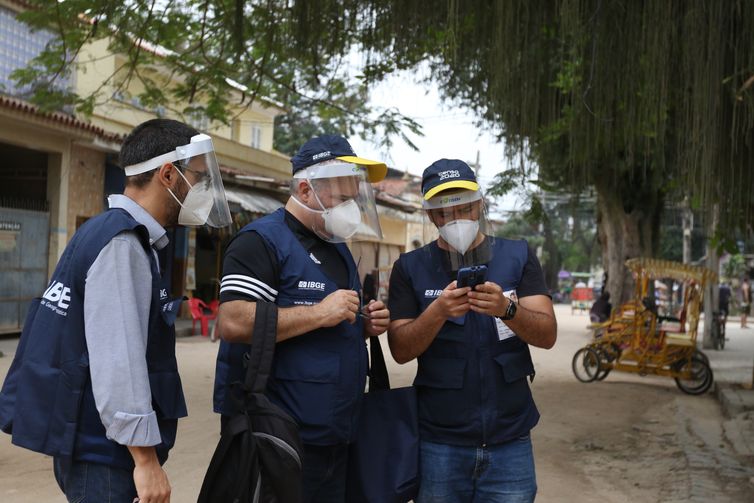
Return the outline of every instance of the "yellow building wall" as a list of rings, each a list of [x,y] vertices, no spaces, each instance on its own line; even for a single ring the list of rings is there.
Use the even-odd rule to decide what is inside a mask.
[[[383,236],[381,243],[396,245],[405,248],[406,236],[406,221],[391,218],[384,215],[379,215],[380,225],[382,230]]]
[[[274,157],[282,157],[277,154],[270,158],[253,154],[250,150],[259,150],[273,154],[274,117],[283,111],[275,106],[267,106],[261,100],[249,106],[237,107],[229,111],[229,124],[196,120],[191,117],[181,115],[187,104],[183,103],[159,109],[144,109],[137,98],[145,89],[139,79],[131,77],[123,70],[118,70],[125,61],[124,56],[109,54],[107,40],[99,40],[86,46],[80,55],[75,81],[76,90],[81,96],[98,92],[102,94],[101,103],[97,105],[91,118],[92,123],[110,132],[125,135],[140,123],[158,116],[184,121],[214,137],[217,154],[227,158],[230,166],[243,168],[246,162],[250,162],[255,173],[279,176],[282,168]],[[151,64],[140,69],[142,75],[161,83],[168,89],[167,71]],[[260,128],[260,140],[258,149],[251,146],[254,125]],[[229,91],[237,96],[237,102],[241,99],[240,93]],[[201,105],[201,96],[197,96],[197,105]],[[274,173],[263,173],[270,168]],[[223,138],[227,143],[217,142]],[[236,148],[228,148],[234,144]]]

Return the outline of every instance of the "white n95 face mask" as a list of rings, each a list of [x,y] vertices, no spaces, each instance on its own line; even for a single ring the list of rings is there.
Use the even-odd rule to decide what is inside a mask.
[[[325,229],[332,234],[345,240],[349,239],[356,233],[361,222],[361,212],[359,207],[355,200],[351,199],[328,209],[324,210],[322,215],[324,220]]]
[[[459,219],[450,222],[438,229],[441,237],[453,248],[459,253],[464,254],[474,241],[478,234],[479,230],[479,222],[475,220],[465,220]]]
[[[197,183],[192,186],[181,172],[177,170],[178,172],[190,188],[182,204],[169,188],[168,190],[181,207],[178,219],[178,224],[185,226],[201,226],[207,223],[208,218],[213,207],[214,201],[208,189],[206,183]]]
[[[290,198],[303,208],[308,211],[321,214],[324,222],[324,226],[326,231],[338,239],[338,242],[348,240],[356,233],[361,222],[361,212],[359,206],[355,200],[351,199],[333,207],[323,210],[316,210],[305,205],[294,196]]]

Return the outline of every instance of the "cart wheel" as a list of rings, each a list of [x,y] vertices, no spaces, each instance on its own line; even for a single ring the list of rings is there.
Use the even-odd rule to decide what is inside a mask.
[[[710,365],[709,359],[707,355],[701,351],[697,349],[694,349],[693,357],[694,356],[695,356],[702,359],[707,365],[707,366],[711,366]]]
[[[709,390],[713,382],[713,373],[707,361],[698,355],[704,353],[694,353],[690,361],[685,363],[676,369],[680,372],[690,370],[690,377],[686,379],[678,377],[675,378],[676,384],[683,392],[693,395],[699,395],[704,393]]]
[[[580,381],[586,383],[594,381],[598,376],[600,372],[600,358],[598,353],[592,348],[586,347],[577,351],[574,356],[572,362],[572,370],[576,378]]]
[[[598,356],[599,360],[599,368],[594,379],[600,381],[607,377],[611,370],[610,366],[611,358],[608,350],[602,347],[593,348],[596,352]]]

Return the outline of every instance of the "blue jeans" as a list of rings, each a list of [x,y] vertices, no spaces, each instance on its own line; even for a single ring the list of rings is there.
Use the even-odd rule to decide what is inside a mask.
[[[319,446],[304,444],[304,448],[302,464],[302,490],[304,503],[345,503],[345,496],[348,455],[348,444],[343,444],[328,446]]]
[[[450,503],[473,502],[529,503],[534,501],[537,489],[532,447],[530,435],[500,445],[479,447],[454,446],[421,441],[420,454],[421,485],[417,503]]]
[[[137,494],[133,478],[133,472],[131,471],[100,464],[78,461],[57,457],[52,460],[56,481],[70,503],[99,503],[103,502],[116,503],[132,503]]]

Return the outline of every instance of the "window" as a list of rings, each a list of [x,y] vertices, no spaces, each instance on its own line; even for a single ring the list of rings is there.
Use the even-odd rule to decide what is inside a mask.
[[[45,30],[31,31],[27,25],[16,19],[16,13],[9,9],[0,7],[0,91],[12,96],[23,96],[31,91],[31,86],[18,87],[14,80],[10,78],[11,73],[17,69],[26,67],[30,61],[40,53],[54,36],[51,32]],[[68,87],[68,77],[59,77],[56,81],[56,87]]]
[[[194,108],[185,113],[186,122],[191,126],[196,129],[200,131],[206,131],[209,126],[209,120],[207,116],[202,108]]]
[[[260,126],[255,124],[256,125],[252,125],[251,136],[251,147],[258,149],[262,148],[261,147],[261,142],[262,130]]]

